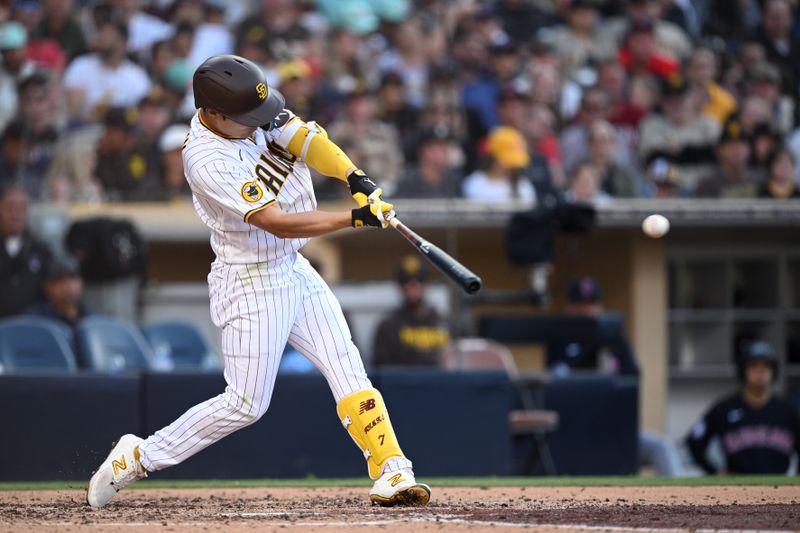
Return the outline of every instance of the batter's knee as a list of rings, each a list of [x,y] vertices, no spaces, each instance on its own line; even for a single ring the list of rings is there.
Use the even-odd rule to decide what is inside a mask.
[[[270,398],[258,395],[252,396],[245,394],[236,393],[235,391],[230,390],[225,393],[227,406],[228,416],[238,425],[243,427],[254,423],[260,419],[267,411],[270,403]]]

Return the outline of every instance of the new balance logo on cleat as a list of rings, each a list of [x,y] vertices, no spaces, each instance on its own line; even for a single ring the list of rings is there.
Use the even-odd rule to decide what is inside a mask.
[[[431,492],[427,485],[416,482],[413,472],[410,468],[404,468],[397,472],[385,472],[376,480],[370,493],[370,498],[373,504],[384,506],[426,506],[430,500]]]
[[[143,440],[135,435],[127,434],[122,437],[114,444],[110,453],[94,474],[90,480],[87,492],[87,501],[89,505],[95,508],[103,507],[115,496],[118,491],[137,480],[147,477],[147,471],[141,463],[138,454],[138,446]]]
[[[121,471],[124,471],[127,467],[126,457],[123,454],[118,462],[117,460],[112,461],[112,465],[115,477],[119,475]]]

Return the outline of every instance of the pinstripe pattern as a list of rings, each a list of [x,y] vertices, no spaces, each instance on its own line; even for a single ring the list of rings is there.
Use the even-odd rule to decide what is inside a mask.
[[[200,217],[211,230],[211,244],[217,256],[208,275],[211,319],[221,329],[226,387],[223,393],[191,408],[170,425],[160,430],[139,445],[141,460],[147,471],[156,471],[179,463],[229,434],[258,420],[268,409],[282,352],[288,342],[312,361],[326,377],[336,402],[345,396],[371,386],[339,304],[323,280],[298,251],[309,239],[280,239],[245,222],[246,213],[275,200],[284,212],[301,212],[315,210],[316,202],[307,166],[283,151],[301,121],[295,119],[279,130],[269,132],[257,131],[253,139],[225,139],[212,133],[194,116],[183,154],[187,178],[193,193],[194,205]],[[242,191],[243,184],[257,180],[255,168],[259,163],[270,173],[266,178],[286,172],[286,180],[277,191],[272,191],[268,179],[262,181],[263,196],[256,202],[248,201]],[[412,466],[406,458],[392,458],[387,466],[390,471]]]
[[[275,199],[283,211],[293,213],[311,211],[317,207],[309,170],[304,162],[297,160],[285,151],[289,141],[302,123],[299,119],[291,121],[282,128],[266,132],[258,128],[251,139],[225,139],[211,132],[195,115],[191,121],[190,130],[183,152],[185,174],[193,194],[193,204],[201,219],[211,230],[211,246],[219,260],[230,264],[246,264],[272,261],[295,252],[307,243],[308,239],[282,239],[257,228],[245,222],[245,214]],[[263,197],[256,202],[247,202],[242,193],[242,187],[249,182],[256,182],[263,192]],[[283,172],[288,174],[276,195],[265,182]],[[259,165],[265,170],[257,171]]]

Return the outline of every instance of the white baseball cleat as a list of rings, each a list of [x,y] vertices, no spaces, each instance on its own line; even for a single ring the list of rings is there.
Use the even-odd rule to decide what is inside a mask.
[[[370,492],[370,498],[373,504],[384,506],[424,506],[428,504],[431,494],[430,486],[416,482],[413,472],[410,468],[404,468],[397,471],[383,473],[375,482]]]
[[[117,492],[134,481],[147,477],[147,472],[139,460],[138,446],[144,440],[132,434],[125,434],[112,447],[111,451],[104,462],[99,467],[90,480],[87,493],[87,500],[90,506],[97,508],[103,507],[115,496]]]

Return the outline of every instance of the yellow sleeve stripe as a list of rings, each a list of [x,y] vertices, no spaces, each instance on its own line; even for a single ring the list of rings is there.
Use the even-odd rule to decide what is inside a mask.
[[[244,222],[249,223],[249,218],[254,214],[269,207],[277,201],[273,199],[259,207],[253,209],[247,212],[244,216]]]

